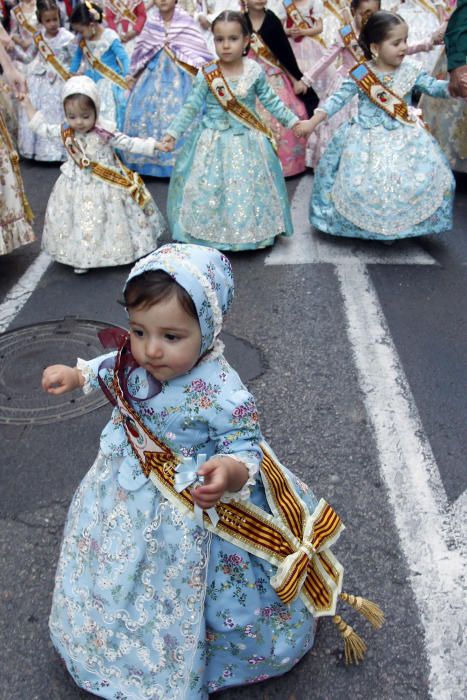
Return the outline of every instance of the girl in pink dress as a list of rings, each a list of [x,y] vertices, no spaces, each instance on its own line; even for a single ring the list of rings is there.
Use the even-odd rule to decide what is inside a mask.
[[[271,11],[266,8],[267,0],[245,0],[245,15],[251,35],[251,41],[248,56],[258,62],[265,71],[268,83],[284,104],[301,120],[306,119],[306,115],[312,113],[318,102],[317,94],[299,81],[303,74],[299,67],[286,35],[280,19]],[[291,131],[286,129],[268,112],[258,104],[258,112],[261,118],[273,132],[278,146],[278,153],[282,166],[284,176],[291,176],[304,172],[305,168],[306,140],[295,136]]]

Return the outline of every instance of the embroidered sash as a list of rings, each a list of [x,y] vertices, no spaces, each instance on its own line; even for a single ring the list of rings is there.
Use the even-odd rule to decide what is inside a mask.
[[[250,43],[249,47],[259,58],[272,67],[277,69],[284,70],[280,63],[274,55],[262,40],[259,34],[252,32],[250,39]]]
[[[306,29],[311,28],[311,26],[307,19],[306,19],[295,4],[294,0],[283,0],[283,5],[286,11],[288,17],[295,26],[301,29]],[[321,35],[316,35],[310,38],[317,42],[326,49],[326,45]]]
[[[263,456],[260,472],[269,506],[273,515],[249,502],[235,501],[216,505],[218,521],[215,526],[207,514],[203,512],[204,526],[210,531],[246,551],[267,561],[278,569],[269,581],[283,602],[287,604],[300,597],[310,612],[316,616],[333,615],[342,586],[343,568],[331,552],[330,547],[338,538],[344,527],[339,517],[322,498],[312,514],[298,494],[291,480],[266,445],[262,444]],[[144,473],[153,483],[163,496],[183,512],[194,515],[194,503],[192,495],[188,488],[178,492],[175,486],[176,469],[183,461],[174,454],[171,449],[149,431],[125,399],[122,389],[122,359],[130,346],[127,335],[116,357],[113,388],[127,438],[134,454],[138,460]]]
[[[0,136],[5,143],[12,168],[15,177],[23,205],[26,219],[30,224],[33,220],[34,216],[26,195],[23,182],[21,175],[19,163],[19,157],[11,139],[8,129],[0,111]]]
[[[381,82],[375,73],[364,63],[360,63],[349,72],[350,76],[371,101],[393,118],[404,124],[412,126],[425,125],[421,119],[415,117],[411,114],[407,103],[387,86]]]
[[[365,61],[365,57],[364,53],[362,49],[358,43],[358,40],[352,25],[348,24],[339,29],[339,33],[341,37],[345,47],[351,54],[358,63]]]
[[[104,77],[110,80],[123,89],[127,91],[128,87],[125,78],[116,73],[113,69],[106,65],[92,53],[84,38],[80,41],[79,45],[84,55],[90,66],[98,72]]]
[[[46,63],[50,64],[57,74],[65,81],[69,79],[71,75],[60,62],[40,31],[38,31],[29,23],[20,7],[18,5],[13,11],[15,14],[16,18],[23,29],[31,35],[36,46],[41,56]]]
[[[152,199],[142,179],[138,173],[132,171],[125,166],[115,154],[115,157],[119,168],[115,168],[93,161],[89,159],[83,147],[75,137],[75,133],[73,129],[62,123],[61,132],[62,140],[67,152],[80,169],[90,168],[92,175],[112,186],[120,188],[127,191],[134,201],[144,210],[147,205]]]
[[[125,4],[124,0],[106,0],[106,4],[116,16],[117,20],[122,18],[129,21],[134,26],[137,21],[137,16],[129,6]]]
[[[270,141],[277,154],[277,148],[272,131],[245,105],[241,103],[232,91],[220,68],[216,62],[214,62],[202,68],[203,75],[211,92],[225,111],[229,112],[243,124],[249,127],[257,130],[264,134]]]
[[[344,20],[338,5],[336,4],[331,0],[323,0],[323,6],[339,20],[339,22],[344,23]]]
[[[198,68],[184,62],[177,58],[175,54],[166,43],[163,48],[163,49],[175,64],[181,67],[186,72],[192,76],[196,76],[198,72]]]

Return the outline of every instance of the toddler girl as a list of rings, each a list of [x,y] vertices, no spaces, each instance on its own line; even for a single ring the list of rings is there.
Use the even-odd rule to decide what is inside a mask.
[[[139,134],[161,138],[174,118],[179,112],[192,88],[193,77],[201,66],[213,58],[207,46],[197,22],[184,10],[176,7],[176,0],[155,0],[156,7],[152,11],[136,44],[131,63],[131,74],[137,80],[129,98],[125,116],[124,131],[131,135]],[[170,177],[181,143],[175,153],[158,153],[154,159],[149,160],[141,156],[132,157],[127,164],[142,174],[160,177]]]
[[[337,112],[358,95],[358,113],[355,119],[342,125],[335,133],[318,165],[311,200],[310,221],[317,229],[334,235],[374,239],[386,241],[446,231],[452,227],[452,209],[454,181],[450,168],[437,143],[425,128],[417,112],[410,107],[411,92],[415,89],[435,97],[448,98],[448,82],[433,79],[415,63],[405,62],[408,28],[401,16],[379,10],[371,15],[360,35],[360,45],[368,62],[357,65],[342,84],[339,90],[320,106],[311,120],[298,128],[304,133],[310,133],[322,122]]]
[[[64,85],[63,103],[67,124],[48,124],[43,114],[35,110],[28,98],[24,103],[30,122],[30,128],[44,138],[61,136],[68,158],[52,191],[46,210],[42,246],[57,261],[73,267],[77,273],[87,272],[90,268],[129,264],[154,249],[164,228],[162,216],[139,176],[125,168],[114,153],[115,149],[140,151],[151,153],[160,145],[153,139],[130,138],[111,129],[105,122],[99,122],[99,94],[96,84],[86,75],[70,78]]]
[[[186,143],[177,159],[168,194],[168,218],[173,238],[178,241],[210,244],[225,250],[240,250],[260,248],[271,245],[277,235],[291,236],[293,232],[287,193],[280,163],[271,142],[272,134],[255,112],[256,98],[287,128],[293,127],[299,120],[280,100],[268,84],[264,73],[258,63],[243,56],[249,42],[248,28],[244,16],[237,12],[223,12],[214,21],[212,26],[219,62],[208,64],[196,77],[193,90],[179,115],[170,127],[164,141],[170,149],[203,109],[204,116],[192,139]]]
[[[126,100],[125,93],[128,87],[125,77],[129,70],[129,58],[116,32],[108,27],[102,25],[103,11],[99,5],[86,0],[74,8],[70,18],[70,27],[79,34],[79,44],[72,61],[70,69],[72,73],[80,72],[82,62],[85,68],[84,74],[90,77],[97,83],[100,97],[102,118],[113,124],[113,128],[122,128]]]
[[[60,12],[55,0],[37,0],[37,18],[40,25],[40,37],[36,34],[34,38],[34,49],[35,55],[28,69],[28,92],[34,107],[46,114],[49,121],[57,123],[63,121],[63,113],[62,96],[63,80],[70,76],[68,70],[75,51],[74,35],[60,25]],[[65,151],[60,138],[42,138],[33,133],[29,128],[25,114],[21,110],[19,122],[19,137],[18,144],[20,153],[28,158],[44,161],[62,161],[65,157]]]
[[[334,511],[277,461],[269,446],[262,441],[254,399],[223,356],[219,334],[233,295],[232,269],[226,257],[207,246],[166,245],[135,265],[124,288],[124,302],[129,314],[130,333],[120,332],[119,351],[90,361],[78,360],[77,367],[51,366],[44,371],[42,387],[54,395],[82,387],[86,392],[101,387],[115,405],[111,421],[103,431],[96,461],[80,485],[70,506],[57,573],[50,620],[51,638],[77,684],[99,697],[144,700],[207,700],[208,692],[279,676],[295,665],[314,643],[314,616],[333,614],[342,578],[342,568],[328,548],[343,527]],[[356,640],[354,633],[339,619],[340,630]],[[376,610],[376,625],[382,622],[380,611]]]

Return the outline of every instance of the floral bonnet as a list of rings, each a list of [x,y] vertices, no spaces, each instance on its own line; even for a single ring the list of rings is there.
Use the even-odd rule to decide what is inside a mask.
[[[212,349],[221,331],[223,319],[233,300],[234,285],[231,265],[228,259],[216,249],[192,244],[167,244],[138,261],[133,267],[125,284],[125,289],[130,280],[148,271],[162,270],[171,276],[191,297],[197,312],[201,333],[200,357]]]

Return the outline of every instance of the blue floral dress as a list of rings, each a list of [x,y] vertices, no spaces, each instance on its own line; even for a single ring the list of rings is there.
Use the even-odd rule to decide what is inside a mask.
[[[286,607],[269,584],[272,566],[197,526],[195,522],[180,513],[144,475],[128,443],[117,408],[102,433],[98,458],[80,485],[71,503],[58,567],[50,623],[52,639],[78,685],[90,692],[114,700],[200,700],[215,690],[261,680],[285,673],[312,647],[314,638],[314,619],[300,599]],[[248,499],[269,511],[262,486],[257,476],[261,453],[259,445],[261,437],[254,399],[217,349],[211,351],[191,372],[162,384],[161,392],[150,399],[132,404],[144,423],[179,456],[230,455],[238,458],[248,466],[249,480],[235,498]],[[97,388],[97,372],[103,358],[78,364],[86,379],[85,391]],[[139,367],[129,380],[132,394],[147,396],[146,372]],[[291,475],[298,493],[312,511],[318,502],[305,485]],[[113,370],[105,369],[99,374],[109,385]],[[234,495],[226,493],[223,500],[230,500]]]
[[[315,228],[332,235],[382,240],[390,240],[443,232],[451,229],[454,180],[450,167],[436,140],[423,127],[406,125],[392,118],[370,100],[350,77],[343,81],[341,88],[319,107],[331,117],[358,94],[359,103],[357,116],[341,126],[335,133],[317,167],[310,206],[310,221]],[[380,73],[369,63],[382,82],[408,102],[414,89],[433,96],[443,98],[449,97],[447,81],[437,80],[421,70],[417,64],[406,61],[392,73]]]
[[[205,112],[200,125],[186,142],[178,157],[170,183],[168,198],[168,220],[174,240],[208,245],[224,250],[234,251],[260,248],[272,245],[277,235],[291,236],[293,232],[287,192],[280,162],[268,138],[258,130],[246,126],[223,108],[211,92],[203,74],[199,73],[195,80],[192,92],[184,107],[167,132],[178,140],[204,107]],[[268,84],[263,69],[254,61],[245,57],[243,75],[237,79],[228,79],[229,86],[239,100],[255,113],[256,97],[281,124],[290,128],[299,118],[283,104]]]

